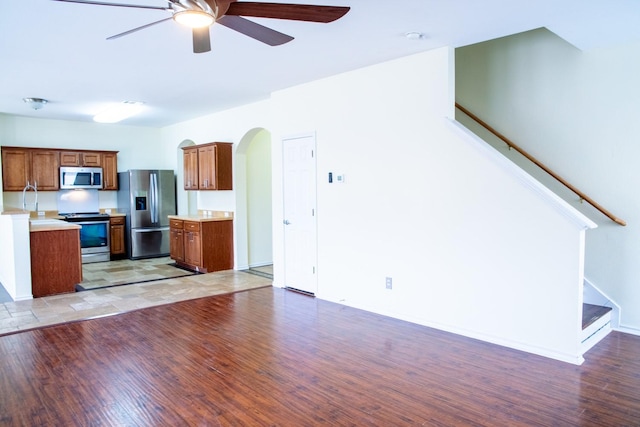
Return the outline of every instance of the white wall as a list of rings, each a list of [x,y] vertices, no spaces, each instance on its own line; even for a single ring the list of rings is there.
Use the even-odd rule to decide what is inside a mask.
[[[640,240],[638,236],[640,229],[640,194],[634,187],[640,180],[640,168],[636,165],[640,154],[640,145],[637,141],[640,130],[639,112],[640,87],[637,83],[640,72],[640,43],[613,48],[581,52],[547,30],[542,29],[457,49],[456,95],[458,101],[531,153],[589,196],[629,224],[625,228],[617,225],[586,204],[580,204],[575,195],[566,196],[571,203],[598,223],[598,228],[587,233],[586,277],[621,306],[621,327],[630,332],[640,333],[640,288],[637,284],[640,273]]]
[[[0,283],[11,297],[15,301],[28,299],[32,299],[31,274],[30,242],[29,235],[29,215],[21,213],[15,213],[13,214],[0,214],[0,259]]]
[[[504,169],[497,155],[456,130],[445,117],[453,115],[453,51],[444,48],[351,72],[277,92],[271,97],[274,116],[274,243],[275,285],[282,285],[283,239],[282,225],[281,146],[278,142],[285,136],[315,131],[317,136],[318,194],[318,297],[574,362],[579,362],[580,302],[584,217],[577,222],[560,213],[530,187]],[[346,179],[344,184],[328,184],[327,172],[342,173]],[[393,291],[385,290],[385,277],[393,277]]]

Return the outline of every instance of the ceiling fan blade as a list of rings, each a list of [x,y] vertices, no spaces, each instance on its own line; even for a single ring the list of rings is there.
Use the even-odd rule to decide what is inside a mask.
[[[241,33],[271,46],[278,46],[293,40],[294,38],[290,36],[261,25],[238,16],[231,16],[225,15],[218,19],[217,23]]]
[[[342,17],[350,10],[350,7],[310,5],[275,3],[249,2],[231,2],[225,15],[257,17],[303,21],[326,23],[334,21]]]
[[[209,27],[202,27],[200,28],[193,28],[192,32],[193,38],[193,53],[203,53],[211,51],[210,35],[210,31]]]
[[[171,7],[152,6],[140,5],[136,5],[116,3],[100,2],[96,1],[84,0],[51,0],[53,1],[74,3],[94,5],[111,6],[122,7],[139,8],[144,9],[167,10],[171,10]]]
[[[107,40],[111,40],[116,39],[121,37],[138,31],[149,27],[166,21],[174,19],[171,17],[164,19],[147,24],[115,35],[113,36],[108,37]]]

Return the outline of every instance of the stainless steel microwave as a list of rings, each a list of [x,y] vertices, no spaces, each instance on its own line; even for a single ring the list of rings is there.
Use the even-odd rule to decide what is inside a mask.
[[[90,167],[60,167],[60,189],[103,189],[103,172],[102,168]]]

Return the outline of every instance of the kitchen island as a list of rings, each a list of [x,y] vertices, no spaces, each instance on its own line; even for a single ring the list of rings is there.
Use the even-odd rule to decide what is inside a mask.
[[[233,269],[234,265],[233,234],[233,214],[229,212],[207,211],[208,214],[190,215],[169,215],[170,227],[170,255],[177,265],[190,270],[206,273],[210,272]]]
[[[82,264],[79,232],[81,227],[76,224],[54,219],[31,219],[30,224],[30,248],[31,270],[31,284],[33,297],[39,297],[64,293],[75,292],[75,286],[82,281]]]

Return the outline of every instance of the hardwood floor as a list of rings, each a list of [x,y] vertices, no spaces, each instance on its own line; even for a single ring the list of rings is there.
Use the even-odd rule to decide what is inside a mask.
[[[0,425],[102,425],[153,426],[166,425],[229,426],[390,426],[413,425],[444,426],[472,425],[499,426],[628,426],[640,424],[640,337],[613,332],[587,354],[587,361],[580,367],[415,325],[275,288],[264,288],[232,294],[203,298],[129,312],[120,315],[54,326],[0,337]]]

